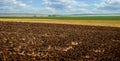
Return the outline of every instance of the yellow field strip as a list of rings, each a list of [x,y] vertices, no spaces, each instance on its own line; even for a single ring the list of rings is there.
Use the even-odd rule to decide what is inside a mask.
[[[63,20],[49,19],[0,19],[0,21],[4,21],[17,22],[26,22],[39,23],[49,23],[62,24],[69,24],[82,25],[87,25],[100,26],[105,26],[116,27],[120,27],[120,20],[109,20],[111,21],[107,20]]]

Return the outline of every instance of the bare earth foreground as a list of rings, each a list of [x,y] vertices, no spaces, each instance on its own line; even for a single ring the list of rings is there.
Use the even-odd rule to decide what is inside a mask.
[[[0,61],[120,61],[120,28],[118,27],[110,27],[94,26],[72,25],[54,24],[36,23],[32,23],[14,22],[6,22],[0,21]]]

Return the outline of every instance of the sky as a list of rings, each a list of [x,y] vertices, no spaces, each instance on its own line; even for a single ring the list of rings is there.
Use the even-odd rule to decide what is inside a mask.
[[[0,0],[0,13],[4,14],[9,13],[23,13],[38,14],[105,14],[118,13],[116,14],[120,13],[120,0]]]

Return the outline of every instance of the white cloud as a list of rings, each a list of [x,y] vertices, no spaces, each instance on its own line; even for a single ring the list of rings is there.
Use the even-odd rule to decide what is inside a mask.
[[[96,4],[99,9],[103,10],[114,11],[112,10],[116,11],[114,10],[120,10],[120,0],[103,0],[100,4]]]
[[[63,11],[68,12],[69,11],[73,11],[77,9],[78,10],[79,9],[83,9],[84,6],[84,8],[88,5],[83,2],[79,2],[76,0],[44,0],[44,5],[47,5],[45,6],[53,10],[54,11],[60,11],[58,12]]]
[[[3,1],[0,0],[0,13],[3,13],[1,12],[6,13],[28,13],[34,11],[32,10],[37,10],[37,8],[35,8],[22,2],[23,1],[11,0],[1,0]]]
[[[3,1],[0,0],[0,13],[27,13],[40,14],[38,13],[43,14],[48,14],[52,13],[53,10],[51,8],[43,7],[39,7],[41,8],[37,7],[34,7],[25,3],[22,2],[22,0],[21,1],[19,0],[1,0]],[[31,0],[31,1],[32,1],[33,0]],[[29,1],[28,0],[28,2],[29,2]]]

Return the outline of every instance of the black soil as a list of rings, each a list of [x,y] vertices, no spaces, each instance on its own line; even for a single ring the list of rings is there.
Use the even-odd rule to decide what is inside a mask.
[[[120,61],[120,28],[110,27],[85,26],[79,25],[71,25],[57,24],[53,24],[35,23],[26,23],[8,22],[0,22],[0,61]]]

